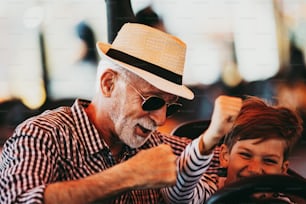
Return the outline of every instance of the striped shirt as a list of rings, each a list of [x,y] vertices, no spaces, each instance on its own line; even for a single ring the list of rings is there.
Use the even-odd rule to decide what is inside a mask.
[[[0,203],[43,203],[43,196],[46,185],[54,182],[80,179],[107,169],[117,164],[108,147],[100,137],[97,130],[87,117],[84,108],[88,106],[89,101],[77,99],[72,107],[61,107],[54,110],[49,110],[37,116],[28,119],[17,127],[13,136],[8,139],[4,146],[2,154],[2,161],[0,165]],[[215,181],[203,174],[207,170],[209,163],[212,159],[212,155],[202,156],[198,150],[198,138],[192,141],[186,138],[181,138],[169,135],[162,134],[156,131],[152,133],[149,139],[142,147],[135,149],[125,146],[123,152],[120,156],[120,162],[126,161],[142,150],[163,144],[167,144],[171,146],[174,152],[178,157],[177,165],[178,171],[178,177],[176,185],[172,187],[160,189],[132,190],[122,193],[107,203],[199,203],[206,199],[216,190],[213,186]]]

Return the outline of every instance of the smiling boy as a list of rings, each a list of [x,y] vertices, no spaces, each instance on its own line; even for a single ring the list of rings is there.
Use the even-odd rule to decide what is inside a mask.
[[[256,97],[249,97],[244,102],[241,110],[234,123],[233,127],[229,133],[225,136],[224,141],[220,148],[220,153],[219,157],[220,161],[220,166],[226,169],[227,173],[226,177],[219,177],[218,182],[218,188],[222,187],[246,177],[268,174],[286,174],[289,166],[288,158],[291,150],[300,137],[303,129],[302,126],[302,120],[296,113],[288,108],[270,105]]]
[[[289,167],[289,155],[292,149],[301,136],[303,129],[302,125],[303,121],[295,111],[285,107],[269,104],[262,99],[254,96],[248,96],[243,100],[241,108],[230,129],[223,139],[222,144],[214,149],[214,156],[219,164],[218,175],[208,170],[204,175],[202,185],[203,192],[208,192],[205,194],[195,190],[187,196],[194,196],[189,204],[196,204],[203,203],[220,189],[247,177],[270,174],[286,174]],[[256,199],[261,198],[269,198],[285,200],[288,203],[297,203],[289,201],[301,199],[294,197],[285,195],[278,193],[272,195],[269,193],[257,193],[253,195]],[[188,186],[188,182],[180,182],[180,186]],[[215,166],[210,168],[216,168]]]

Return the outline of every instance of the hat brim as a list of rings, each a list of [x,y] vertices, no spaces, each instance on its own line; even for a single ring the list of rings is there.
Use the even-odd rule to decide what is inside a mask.
[[[112,47],[110,46],[112,45],[101,42],[97,42],[96,46],[99,54],[102,58],[104,57],[127,69],[142,78],[155,87],[165,92],[182,97],[186,99],[191,100],[195,97],[193,93],[189,88],[184,85],[179,85],[175,83],[168,81],[163,78],[149,72],[143,70],[134,66],[127,64],[118,60],[112,58],[106,55],[107,51]]]

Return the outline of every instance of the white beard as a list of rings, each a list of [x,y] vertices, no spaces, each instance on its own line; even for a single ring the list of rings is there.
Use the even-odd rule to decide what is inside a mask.
[[[135,134],[135,129],[138,124],[139,124],[144,127],[153,131],[156,129],[152,122],[147,119],[130,120],[129,118],[121,118],[117,120],[117,124],[115,125],[116,133],[117,131],[119,139],[129,146],[133,148],[137,148],[143,145],[149,138],[149,136],[144,138],[144,137]]]
[[[115,127],[115,130],[120,140],[126,144],[127,145],[133,148],[137,148],[143,145],[149,138],[149,136],[145,138],[135,134],[135,128],[136,128],[138,124],[142,126],[147,129],[154,131],[157,128],[149,118],[135,119],[134,120],[130,118],[125,116],[123,113],[125,113],[124,105],[125,101],[123,99],[126,97],[121,95],[120,98],[122,100],[117,100],[113,105],[111,108],[112,109],[110,117],[114,123]]]

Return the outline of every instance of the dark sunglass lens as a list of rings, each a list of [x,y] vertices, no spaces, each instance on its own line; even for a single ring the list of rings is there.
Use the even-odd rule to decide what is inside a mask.
[[[165,101],[161,98],[153,96],[148,98],[143,102],[142,106],[143,110],[148,111],[158,110],[159,109],[165,105]]]
[[[167,107],[167,111],[166,116],[169,117],[173,115],[175,113],[181,110],[182,106],[181,104],[171,104]]]

